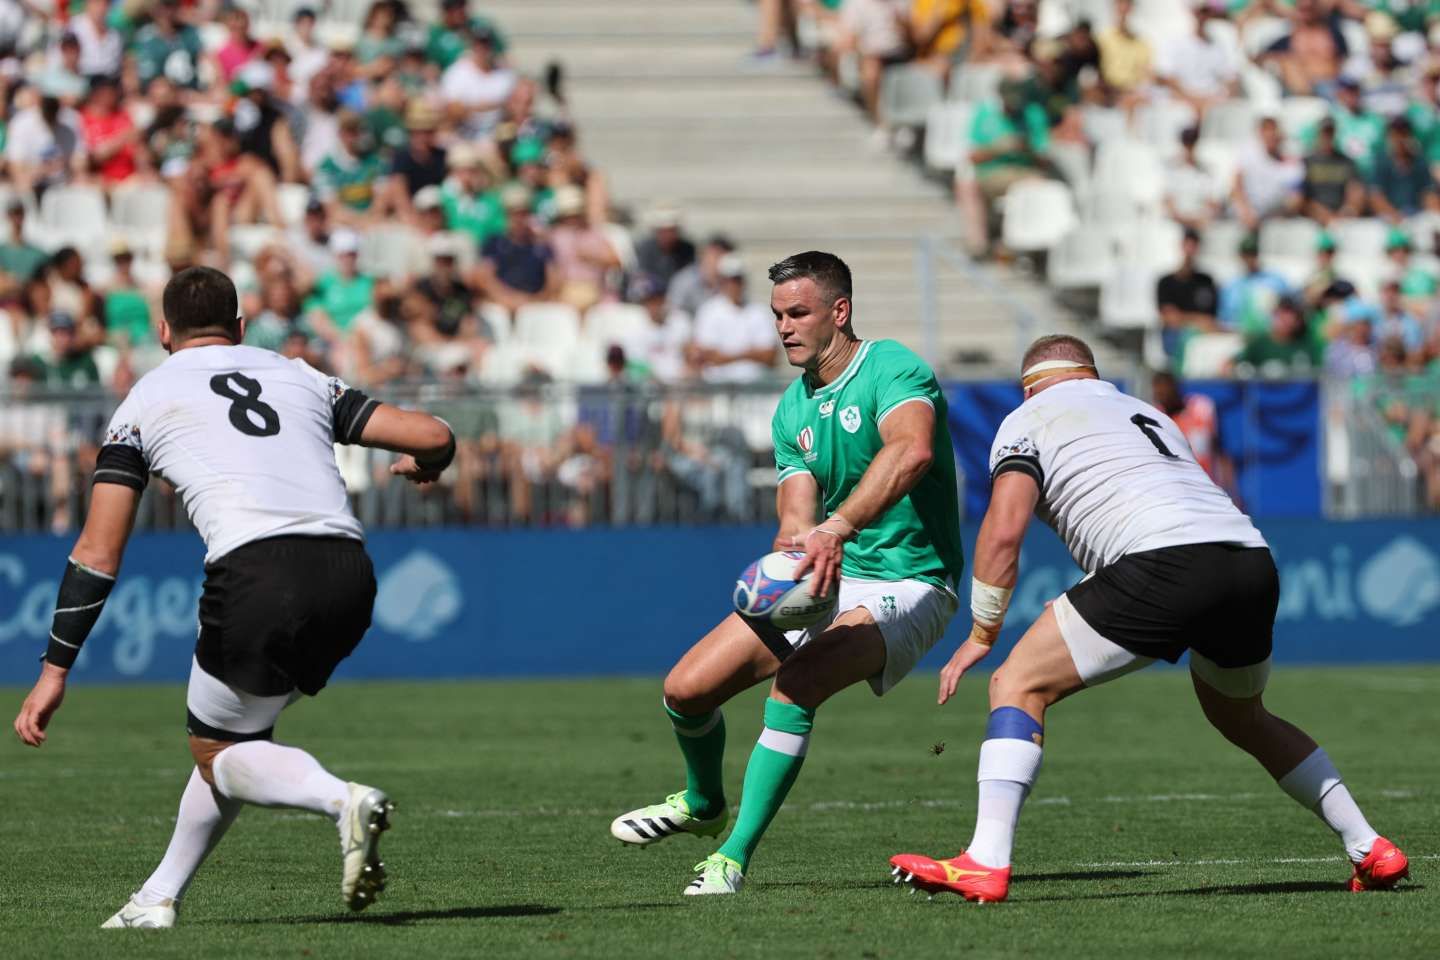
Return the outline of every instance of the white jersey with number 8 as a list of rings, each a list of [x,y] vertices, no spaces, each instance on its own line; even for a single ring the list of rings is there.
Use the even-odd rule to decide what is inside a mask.
[[[207,547],[207,564],[249,542],[269,537],[297,535],[363,538],[363,529],[353,514],[334,454],[334,442],[354,442],[377,402],[302,362],[254,347],[216,345],[180,350],[138,381],[112,417],[105,439],[105,448],[125,447],[138,453],[148,469],[174,485]],[[136,478],[120,456],[102,456],[94,480],[135,486]]]
[[[1197,464],[1183,434],[1171,419],[1153,406],[1122,393],[1105,380],[1081,379],[1061,382],[1032,396],[1003,421],[990,451],[991,478],[1016,469],[1034,476],[1042,491],[1036,514],[1059,534],[1077,564],[1090,573],[1135,552],[1194,543],[1224,542],[1256,547],[1267,545],[1259,531]]]

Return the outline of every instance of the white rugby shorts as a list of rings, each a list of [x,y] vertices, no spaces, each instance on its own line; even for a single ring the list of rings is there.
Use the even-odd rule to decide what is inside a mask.
[[[863,606],[871,615],[881,632],[886,648],[886,662],[883,671],[867,679],[874,693],[881,696],[903,679],[943,635],[950,620],[958,610],[958,598],[951,591],[917,580],[883,581],[864,580],[841,576],[837,605],[829,617],[805,629],[786,631],[786,640],[796,649],[823,633],[839,615]]]

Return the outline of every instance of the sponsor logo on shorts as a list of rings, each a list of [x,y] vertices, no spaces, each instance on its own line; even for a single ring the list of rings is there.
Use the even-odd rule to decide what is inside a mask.
[[[861,415],[858,406],[852,405],[842,409],[840,413],[840,422],[842,427],[849,433],[854,434],[860,429],[861,423]]]

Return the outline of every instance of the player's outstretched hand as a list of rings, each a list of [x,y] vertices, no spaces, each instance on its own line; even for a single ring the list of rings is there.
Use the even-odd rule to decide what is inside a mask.
[[[412,455],[403,455],[389,468],[392,475],[402,476],[416,484],[424,484],[437,481],[442,471],[421,467]]]
[[[941,671],[939,687],[938,704],[943,705],[955,694],[960,680],[970,669],[990,652],[991,645],[978,642],[972,638],[964,642]]]
[[[821,530],[812,530],[806,537],[802,548],[805,555],[795,568],[794,577],[798,582],[807,572],[813,573],[810,591],[812,595],[818,597],[827,596],[839,586],[840,573],[843,556],[843,542],[839,537]]]
[[[61,705],[65,691],[65,680],[68,670],[46,663],[34,687],[25,700],[14,723],[14,728],[21,741],[33,747],[40,747],[46,739],[45,731],[52,716]]]

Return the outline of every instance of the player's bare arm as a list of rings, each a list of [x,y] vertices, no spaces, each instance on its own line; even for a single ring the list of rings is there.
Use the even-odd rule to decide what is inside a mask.
[[[972,631],[941,671],[938,702],[942,705],[953,696],[963,675],[988,654],[1002,626],[1009,595],[1018,580],[1019,555],[1025,532],[1039,498],[1039,488],[1033,476],[1018,470],[999,474],[994,481],[991,500],[976,540],[972,593]]]
[[[912,490],[930,467],[933,460],[935,413],[930,404],[915,402],[899,405],[878,425],[883,445],[851,493],[826,522],[810,531],[802,544],[806,557],[796,570],[797,579],[813,568],[814,594],[825,595],[838,586],[844,543],[887,511]]]
[[[428,414],[406,410],[381,402],[370,416],[361,434],[360,443],[365,446],[389,450],[403,455],[390,468],[391,473],[421,484],[436,481],[455,456],[455,439],[451,430],[443,421]]]
[[[57,600],[50,640],[40,676],[14,721],[14,728],[21,741],[37,748],[45,742],[47,725],[62,703],[69,670],[98,617],[119,569],[123,552],[132,528],[141,493],[122,484],[96,482],[87,519],[69,559]]]
[[[820,499],[820,488],[814,477],[808,474],[797,473],[789,476],[779,484],[776,494],[776,509],[779,526],[772,550],[792,550],[815,525]]]

